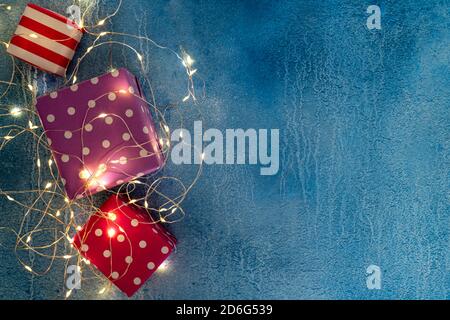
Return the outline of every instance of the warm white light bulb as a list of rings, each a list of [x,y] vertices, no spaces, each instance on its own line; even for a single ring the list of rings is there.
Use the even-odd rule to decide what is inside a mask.
[[[116,232],[117,231],[113,228],[109,228],[107,232],[109,237],[112,238],[115,236]]]
[[[115,221],[117,217],[116,214],[115,214],[111,212],[110,212],[106,215],[108,215],[108,219],[113,220],[111,221]]]

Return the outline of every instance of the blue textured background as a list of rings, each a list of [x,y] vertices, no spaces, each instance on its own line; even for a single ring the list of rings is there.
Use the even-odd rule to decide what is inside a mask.
[[[377,299],[396,298],[450,298],[449,209],[450,127],[450,18],[450,1],[367,1],[363,0],[327,1],[279,1],[249,0],[243,1],[179,0],[165,1],[125,0],[123,8],[108,26],[119,32],[147,35],[176,50],[180,44],[196,59],[199,72],[206,82],[206,97],[197,107],[183,106],[183,119],[188,127],[202,114],[205,128],[280,128],[281,168],[278,176],[261,177],[257,166],[208,166],[184,205],[188,217],[170,228],[180,241],[178,251],[172,258],[168,272],[155,275],[134,298],[141,299],[337,298]],[[63,296],[62,266],[57,266],[46,277],[33,277],[19,266],[11,248],[12,234],[0,233],[0,289],[0,298],[53,299]],[[149,72],[160,104],[174,103],[184,96],[184,77],[178,61],[168,53],[143,44],[141,48],[150,63]],[[27,144],[16,144],[1,154],[1,185],[30,188],[32,156],[27,152]],[[22,211],[2,198],[0,202],[1,226],[16,227]],[[81,73],[85,79],[105,71],[109,67],[100,49],[82,68]],[[366,27],[366,7],[378,3],[382,9],[382,30],[369,31]],[[379,265],[383,273],[381,290],[367,290],[365,269],[371,264]],[[137,73],[134,55],[118,47],[113,50],[114,65],[127,67]],[[87,282],[74,298],[98,298],[96,283]],[[190,177],[194,168],[170,166],[167,173]],[[118,1],[104,1],[99,4],[100,17],[112,10]],[[1,37],[5,41],[15,28],[2,22]],[[66,4],[36,1],[45,6],[60,11]],[[2,81],[10,70],[1,67],[0,74]],[[115,291],[107,297],[124,298]],[[11,63],[3,57],[1,66]],[[169,122],[177,122],[168,113]],[[84,39],[83,48],[91,42]]]

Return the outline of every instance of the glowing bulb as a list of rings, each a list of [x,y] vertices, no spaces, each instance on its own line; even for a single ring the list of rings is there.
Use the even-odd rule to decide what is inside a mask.
[[[197,71],[197,69],[193,69],[195,70],[188,71],[190,72],[188,73],[191,78]]]
[[[28,236],[26,240],[26,243],[29,243],[31,240],[31,236]]]
[[[12,197],[8,195],[6,196],[9,201],[14,201],[14,197],[13,199]]]
[[[68,298],[69,298],[72,293],[72,289],[68,291],[67,290],[65,297]]]
[[[143,59],[143,56],[141,54],[137,53],[137,56],[140,62],[141,61],[142,63]]]
[[[11,6],[7,6],[6,9],[9,11],[12,9]]]
[[[111,221],[115,221],[117,217],[116,214],[115,214],[111,212],[110,212],[106,215],[108,215],[108,219],[113,220]]]
[[[164,217],[160,217],[160,221],[163,223],[167,222],[166,221]]]
[[[97,25],[99,26],[103,26],[105,22],[105,20],[100,20]]]
[[[201,160],[204,160],[205,158],[205,153],[202,153],[201,156]]]
[[[173,215],[177,210],[177,208],[173,208],[171,212]]]
[[[33,272],[32,268],[29,266],[25,265],[24,267],[27,271],[32,272]]]
[[[60,210],[57,210],[56,215],[56,217],[59,217],[61,214]]]
[[[64,200],[66,203],[69,203],[70,201],[66,196]]]
[[[65,259],[69,259],[73,257],[70,255],[64,255],[63,258]]]
[[[125,94],[128,92],[126,90],[122,89],[118,91],[120,92],[118,93]]]
[[[92,52],[93,47],[89,47],[88,49],[87,47],[86,53],[90,53],[91,50]]]
[[[50,158],[48,161],[48,166],[51,167],[53,163],[53,162]]]
[[[101,115],[100,113],[98,117],[100,118],[104,118],[108,115],[104,113],[101,113]]]
[[[76,229],[77,231],[81,231],[82,229],[82,227],[81,226],[77,226]]]
[[[87,169],[84,169],[80,172],[79,177],[84,180],[88,180],[91,176],[91,175]]]
[[[74,78],[72,82],[72,84],[75,84],[77,81],[77,76],[74,76]]]
[[[30,84],[28,84],[28,88],[30,91],[34,91],[34,87]]]
[[[183,131],[180,131],[180,138],[183,138]]]
[[[146,200],[144,203],[144,206],[147,210],[148,206],[148,202]]]
[[[90,265],[91,264],[90,260],[89,260],[85,258],[83,258],[83,262],[87,265]]]
[[[129,204],[133,204],[137,202],[137,200],[133,199],[129,202]]]
[[[35,34],[33,33],[29,35],[30,37],[35,39],[39,37]]]
[[[103,288],[97,293],[101,294],[105,293],[106,289],[106,287]]]
[[[186,95],[188,96],[184,97],[182,101],[185,102],[188,100],[189,100],[190,96],[191,95]]]
[[[101,32],[99,35],[99,37],[103,37],[103,36],[107,35],[107,32]]]
[[[117,231],[113,228],[109,228],[107,232],[109,237],[111,238],[115,236],[116,232]]]
[[[48,189],[52,187],[52,183],[50,182],[48,182],[45,187],[45,189]]]
[[[40,159],[37,159],[37,167],[40,168],[41,167],[41,163]]]
[[[20,116],[22,113],[22,109],[17,107],[15,107],[10,110],[10,115],[16,117]]]

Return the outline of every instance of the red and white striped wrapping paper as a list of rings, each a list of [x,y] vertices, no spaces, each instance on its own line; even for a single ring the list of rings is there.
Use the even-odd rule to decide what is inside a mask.
[[[76,49],[83,35],[83,29],[78,26],[75,22],[63,16],[49,10],[33,4],[28,4],[22,16],[18,26],[9,44],[7,52],[16,57],[34,66],[47,72],[61,76],[65,76],[67,68],[73,57]]]

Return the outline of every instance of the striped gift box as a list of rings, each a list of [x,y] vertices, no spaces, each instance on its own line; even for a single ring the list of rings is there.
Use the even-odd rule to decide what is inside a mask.
[[[67,68],[74,55],[76,48],[80,41],[83,34],[83,29],[77,26],[75,22],[63,16],[49,10],[33,4],[28,4],[22,16],[18,26],[10,42],[7,52],[16,57],[34,66],[47,72],[61,76],[65,76]]]

